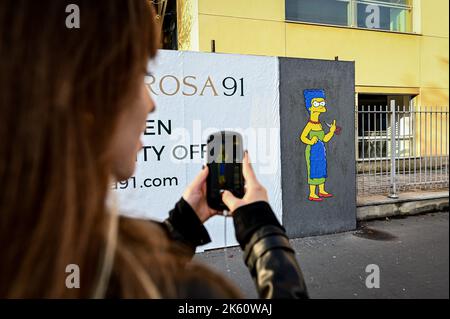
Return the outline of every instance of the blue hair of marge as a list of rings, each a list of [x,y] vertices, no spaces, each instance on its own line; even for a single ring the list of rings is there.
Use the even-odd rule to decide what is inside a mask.
[[[305,102],[305,106],[308,112],[309,113],[310,113],[310,109],[312,105],[312,99],[317,98],[321,98],[326,99],[325,91],[322,89],[307,89],[303,91],[303,93]]]

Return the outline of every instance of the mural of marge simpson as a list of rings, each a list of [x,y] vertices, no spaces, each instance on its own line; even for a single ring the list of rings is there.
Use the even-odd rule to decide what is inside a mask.
[[[331,124],[326,123],[329,128],[329,132],[325,134],[320,119],[321,114],[327,111],[327,105],[325,91],[322,89],[309,89],[303,91],[305,106],[309,114],[309,120],[305,126],[301,134],[300,139],[306,145],[305,154],[309,191],[308,200],[316,202],[324,201],[322,199],[333,197],[333,195],[325,190],[325,182],[328,177],[327,166],[327,153],[325,144],[331,140],[335,134],[339,134],[340,128],[336,126],[336,120]],[[318,194],[316,192],[318,185]]]

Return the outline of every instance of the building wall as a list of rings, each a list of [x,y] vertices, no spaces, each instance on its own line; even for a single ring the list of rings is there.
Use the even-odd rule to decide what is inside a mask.
[[[355,80],[357,92],[393,94],[417,94],[416,103],[422,105],[435,105],[448,106],[449,94],[448,76],[449,58],[449,29],[448,0],[414,0],[414,28],[419,34],[410,34],[298,23],[285,23],[285,0],[188,0],[187,2],[193,9],[189,18],[196,27],[192,29],[191,37],[196,40],[189,45],[180,46],[184,49],[207,52],[211,52],[211,41],[215,39],[215,48],[216,52],[324,59],[333,60],[337,55],[340,60],[355,61]]]

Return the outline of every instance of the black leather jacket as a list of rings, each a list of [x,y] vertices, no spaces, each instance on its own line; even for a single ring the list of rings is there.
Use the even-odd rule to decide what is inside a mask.
[[[295,257],[295,252],[290,245],[284,229],[277,220],[269,204],[261,201],[240,207],[234,212],[233,217],[237,240],[244,252],[244,260],[253,278],[260,298],[308,298],[307,290],[300,267]],[[162,224],[172,239],[180,242],[189,247],[192,256],[197,246],[209,243],[211,240],[206,229],[202,224],[193,210],[185,200],[181,199],[170,212],[169,217]]]

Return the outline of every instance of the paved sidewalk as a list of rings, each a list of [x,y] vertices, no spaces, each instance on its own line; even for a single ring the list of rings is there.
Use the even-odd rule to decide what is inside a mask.
[[[362,223],[357,231],[331,235],[304,238],[291,240],[304,274],[311,298],[449,298],[449,225],[448,212],[441,212],[396,219],[379,220]],[[232,280],[248,298],[256,298],[255,288],[250,276],[242,261],[242,255],[239,248],[233,247],[226,250],[227,259],[222,249],[197,254],[195,258],[209,265]],[[365,285],[366,274],[365,269],[368,264],[377,264],[380,268],[380,289],[367,289]]]

